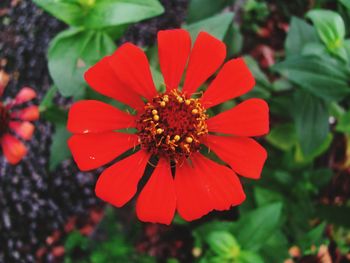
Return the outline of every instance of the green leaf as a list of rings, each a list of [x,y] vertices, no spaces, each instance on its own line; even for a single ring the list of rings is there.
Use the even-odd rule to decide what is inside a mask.
[[[345,205],[341,206],[321,205],[320,204],[317,208],[317,215],[321,218],[325,220],[330,223],[349,228],[350,226],[350,207]]]
[[[191,0],[188,7],[187,16],[187,23],[193,23],[200,20],[210,17],[219,12],[227,5],[232,1],[230,0],[214,0],[216,1],[208,0]]]
[[[239,256],[235,262],[240,263],[264,263],[264,260],[257,254],[253,252],[249,251],[242,251]]]
[[[321,189],[327,186],[330,182],[333,176],[333,172],[331,169],[327,168],[323,168],[315,170],[314,170],[310,172],[310,179],[311,183],[317,187],[319,189]]]
[[[290,27],[285,44],[285,47],[287,56],[290,56],[300,54],[305,46],[309,43],[317,42],[319,41],[317,36],[316,31],[313,26],[312,26],[305,21],[297,17],[292,17]]]
[[[302,51],[302,55],[307,56],[313,56],[320,57],[329,56],[329,54],[326,47],[321,43],[319,42],[310,42],[312,43],[307,43],[304,47]]]
[[[224,258],[220,255],[216,256],[208,256],[204,258],[203,258],[198,262],[201,263],[231,263],[231,260],[230,259],[226,259]]]
[[[80,26],[91,29],[97,29],[139,22],[139,21],[159,15],[163,13],[164,9],[158,0],[148,0],[146,1],[142,0],[34,0],[35,3],[48,12],[59,19],[72,26]]]
[[[149,18],[162,14],[164,11],[164,9],[158,0],[146,0],[148,1],[140,0],[98,0],[85,18],[85,26],[89,28],[99,28],[107,26],[111,26],[138,22],[143,20]]]
[[[40,112],[42,112],[48,109],[53,106],[54,106],[54,104],[53,100],[57,93],[57,87],[53,86],[47,91],[47,92],[44,97],[41,101],[39,108]]]
[[[154,83],[158,92],[163,92],[165,91],[165,87],[164,80],[162,73],[157,69],[153,67],[151,67],[151,71]]]
[[[293,146],[295,146],[297,142],[297,138],[296,134],[295,127],[293,124],[289,123],[285,124],[282,124],[274,126],[266,137],[267,141],[277,148],[286,151],[290,150]]]
[[[333,100],[337,101],[344,98],[346,95],[350,94],[349,77],[350,76],[347,68],[333,60],[324,60],[318,57],[312,56],[298,56],[286,60],[286,61],[276,64],[272,69],[296,84],[318,97],[329,101]]]
[[[307,13],[307,18],[311,19],[315,26],[318,34],[321,39],[328,49],[333,50],[341,46],[345,35],[345,25],[343,20],[341,16],[337,13],[333,11],[329,10],[312,10]]]
[[[78,96],[83,93],[84,93],[86,85],[83,76],[85,71],[104,56],[111,54],[116,48],[116,47],[113,41],[106,33],[94,31],[84,31],[80,29],[69,29],[62,32],[55,37],[50,46],[48,54],[48,60],[49,70],[55,84],[63,96]]]
[[[33,2],[58,19],[70,25],[81,25],[82,23],[84,13],[81,5],[79,5],[78,1],[60,0],[33,0]]]
[[[261,98],[266,99],[270,97],[270,92],[272,89],[272,85],[265,74],[260,68],[257,62],[250,56],[245,56],[244,59],[255,78],[256,82],[256,84],[253,89],[252,91],[251,91],[247,94],[243,95],[242,99],[254,98],[258,97]]]
[[[255,59],[253,57],[249,56],[245,56],[244,59],[247,65],[252,72],[257,83],[258,84],[263,87],[267,89],[271,89],[271,84],[264,72],[260,69],[259,65]]]
[[[278,192],[274,191],[270,189],[266,189],[261,187],[255,187],[254,190],[254,195],[257,205],[260,206],[268,205],[269,204],[278,202],[282,202],[284,201],[284,197]]]
[[[350,39],[346,39],[344,42],[344,48],[347,54],[347,61],[350,61]]]
[[[277,92],[281,92],[289,90],[291,90],[293,87],[292,83],[289,83],[291,82],[283,78],[275,80],[272,84],[272,89]]]
[[[298,241],[298,245],[304,250],[308,249],[313,245],[318,247],[319,246],[324,242],[323,238],[325,230],[326,225],[325,223],[321,223],[313,229],[307,233]]]
[[[68,115],[66,111],[62,109],[55,105],[53,105],[48,108],[47,108],[41,113],[41,117],[55,125],[60,125],[62,126],[66,124],[67,119]]]
[[[239,253],[240,249],[238,244],[234,237],[228,232],[222,231],[214,231],[216,232],[212,232],[208,235],[207,240],[206,240],[212,250],[217,254],[226,258],[236,258]]]
[[[64,245],[66,252],[70,252],[77,248],[84,250],[87,248],[89,241],[89,239],[88,238],[83,236],[77,231],[72,231],[68,236],[66,240]]]
[[[346,0],[339,0],[339,2],[341,2],[350,12],[350,1]]]
[[[329,131],[329,127],[328,120],[329,116],[327,108],[324,102],[320,99],[307,93],[303,92],[297,92],[294,99],[295,107],[295,113],[294,117],[297,136],[301,146],[302,151],[306,155],[313,153],[326,139]]]
[[[49,170],[52,171],[63,161],[71,157],[71,153],[68,148],[67,141],[71,134],[66,130],[66,126],[68,115],[66,111],[60,108],[53,103],[53,99],[57,91],[56,87],[52,87],[47,93],[39,107],[41,111],[41,117],[52,123],[55,127],[55,131],[52,137],[52,142],[50,147],[49,166]]]
[[[260,252],[258,253],[261,255],[265,262],[284,262],[285,259],[288,258],[288,249],[290,245],[289,244],[288,240],[285,235],[281,230],[275,230],[271,235],[266,241],[263,246]]]
[[[350,111],[348,111],[348,112],[344,114],[339,118],[336,128],[337,131],[340,132],[350,134]]]
[[[270,205],[264,206],[243,215],[239,221],[237,227],[237,239],[243,250],[248,250],[255,251],[259,250],[266,240],[270,237],[271,233],[275,231],[279,226],[282,210],[282,203],[275,203]]]
[[[234,227],[234,223],[232,222],[225,222],[217,221],[213,221],[211,222],[206,223],[195,229],[194,234],[196,241],[197,245],[203,243],[205,240],[205,243],[208,236],[208,233],[220,231],[218,232],[231,232],[232,228]]]
[[[52,139],[52,143],[50,149],[49,169],[52,171],[63,161],[71,157],[71,153],[68,147],[67,142],[67,141],[71,135],[67,130],[65,126],[57,126],[56,124],[56,129],[53,135]]]
[[[294,158],[298,165],[303,164],[301,165],[307,164],[311,162],[318,156],[319,156],[325,152],[330,146],[333,140],[333,135],[332,133],[328,133],[327,136],[323,142],[310,153],[308,155],[304,154],[301,148],[300,142],[298,143],[296,148]]]
[[[204,31],[212,35],[221,40],[223,40],[224,39],[227,32],[231,23],[232,23],[234,15],[232,12],[225,12],[227,13],[220,14],[188,25],[184,25],[183,28],[187,29],[190,32],[192,39],[196,39],[197,35],[202,31]]]
[[[243,40],[244,42],[243,36],[240,30],[240,26],[236,23],[232,22],[229,28],[225,37],[224,41],[226,45],[227,49],[227,56],[231,57],[239,55],[242,51],[243,45]]]

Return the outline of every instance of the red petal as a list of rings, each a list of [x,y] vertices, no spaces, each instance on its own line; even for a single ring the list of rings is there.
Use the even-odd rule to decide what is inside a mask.
[[[261,173],[262,169],[267,157],[267,153],[265,149],[253,139],[244,137],[229,137],[209,135],[208,136],[206,144],[210,150],[212,150],[224,161],[231,166],[231,168],[239,174],[246,177],[254,179],[260,178]]]
[[[246,64],[242,58],[237,58],[239,59],[234,59],[227,62],[220,71],[217,76],[210,85],[203,95],[201,102],[204,107],[209,108],[226,101],[235,98],[244,94],[251,90],[255,86],[255,81],[254,77],[250,71]]]
[[[183,91],[189,94],[193,93],[218,69],[223,62],[225,58],[226,54],[226,48],[224,43],[210,35],[204,32],[200,32],[194,44],[189,60]]]
[[[15,111],[11,113],[11,118],[18,119],[25,121],[34,121],[38,119],[39,117],[39,110],[37,106],[30,106],[22,110]]]
[[[120,207],[129,201],[135,194],[137,190],[137,185],[143,174],[146,166],[149,159],[149,154],[142,150],[118,162],[105,170],[101,175],[97,181],[95,191],[97,196],[103,200],[115,206]]]
[[[30,140],[32,137],[35,127],[34,125],[29,122],[25,122],[11,121],[9,124],[10,128],[18,135],[25,140]]]
[[[191,159],[194,167],[202,178],[203,185],[209,196],[212,202],[212,209],[221,210],[227,210],[232,206],[241,204],[245,199],[245,195],[240,181],[237,176],[232,169],[225,166],[219,164],[207,158],[200,154],[194,154]]]
[[[17,95],[15,99],[14,104],[17,105],[27,102],[35,98],[36,98],[37,94],[36,93],[33,89],[28,87],[23,87]]]
[[[136,210],[137,215],[140,220],[145,222],[160,223],[169,225],[173,218],[175,212],[176,204],[176,198],[175,191],[174,182],[171,171],[169,162],[161,158],[155,170],[151,176],[149,180],[141,192],[137,201]]]
[[[130,43],[126,43],[119,48],[111,57],[110,64],[116,75],[127,87],[132,89],[138,94],[150,100],[157,95],[157,92],[153,82],[149,64],[147,58],[145,54],[141,49],[134,45]]]
[[[110,97],[114,99],[130,106],[136,109],[141,108],[145,105],[144,104],[140,97],[129,87],[124,84],[118,79],[110,65],[110,56],[105,57],[86,72],[84,76],[88,84],[96,91],[106,96]]]
[[[218,164],[204,157],[200,154],[196,154],[192,156],[193,168],[187,163],[185,163],[181,166],[177,167],[175,179],[175,183],[177,199],[177,206],[178,212],[184,220],[191,221],[197,219],[215,209],[218,210],[227,210],[233,205],[237,205],[243,202],[245,197],[242,187],[238,178],[232,170],[224,166]]]
[[[263,135],[268,133],[269,129],[269,111],[268,104],[264,100],[255,98],[244,101],[232,109],[217,115],[211,118],[207,122],[208,128],[210,132],[215,132],[235,135],[238,136],[258,136]]]
[[[138,139],[137,135],[114,132],[106,132],[108,133],[90,134],[77,134],[72,136],[68,141],[68,145],[72,153],[74,159],[80,169],[84,171],[91,170],[99,167],[111,161],[123,153],[131,148],[135,147],[138,143]]]
[[[96,133],[121,129],[135,127],[135,117],[112,106],[99,101],[91,100],[85,100],[76,103],[72,106],[69,112],[67,127],[68,130],[73,133]]]
[[[8,161],[9,163],[14,165],[20,162],[26,154],[27,153],[27,149],[25,145],[23,143],[13,136],[8,134],[5,134],[1,139],[1,143],[3,151],[5,157]]]
[[[174,29],[172,30],[164,30],[158,32],[158,45],[159,61],[162,73],[163,73],[165,83],[168,91],[174,89],[178,88],[180,82],[182,77],[183,72],[187,63],[188,58],[191,48],[191,40],[190,36],[188,32],[182,29]]]
[[[187,221],[191,221],[199,218],[206,214],[212,210],[211,206],[212,206],[208,198],[207,194],[201,181],[201,177],[197,171],[186,162],[176,168],[175,182],[175,186],[177,199],[177,210],[180,216]]]

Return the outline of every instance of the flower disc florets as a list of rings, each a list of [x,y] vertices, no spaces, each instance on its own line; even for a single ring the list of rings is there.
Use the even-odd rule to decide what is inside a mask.
[[[0,139],[4,133],[5,134],[8,130],[8,127],[10,119],[10,116],[8,111],[4,105],[0,103]]]
[[[201,142],[201,138],[208,133],[206,121],[208,117],[205,110],[198,99],[191,98],[187,98],[184,94],[177,90],[173,90],[165,94],[161,94],[157,96],[150,102],[145,105],[144,112],[141,113],[137,122],[138,135],[141,143],[141,147],[145,149],[152,154],[160,156],[166,157],[177,162],[182,159],[190,156],[190,154],[199,150]]]

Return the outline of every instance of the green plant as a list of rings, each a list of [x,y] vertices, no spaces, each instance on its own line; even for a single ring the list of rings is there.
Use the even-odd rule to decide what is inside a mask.
[[[62,95],[68,97],[73,96],[77,98],[85,96],[86,89],[86,85],[83,78],[83,73],[103,56],[110,55],[116,48],[115,41],[122,36],[129,25],[158,15],[164,12],[163,8],[157,0],[147,0],[149,1],[138,0],[34,0],[35,3],[57,18],[68,24],[70,28],[60,33],[52,41],[48,53],[49,70],[55,84]]]
[[[120,225],[116,224],[117,220],[115,211],[110,208],[105,211],[105,216],[98,228],[99,233],[103,237],[88,237],[82,235],[77,231],[70,233],[65,242],[65,250],[66,254],[64,263],[96,263],[117,262],[146,263],[152,263],[156,261],[151,257],[137,253],[134,248],[132,239],[127,238]],[[79,256],[83,259],[78,260]]]

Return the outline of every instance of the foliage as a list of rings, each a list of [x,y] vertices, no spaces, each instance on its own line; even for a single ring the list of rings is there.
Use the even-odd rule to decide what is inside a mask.
[[[129,25],[161,14],[164,10],[158,0],[82,0],[34,0],[34,2],[45,10],[72,27],[57,35],[52,41],[48,52],[49,70],[55,84],[62,95],[67,97],[74,96],[82,97],[86,87],[83,78],[83,74],[87,68],[94,64],[102,57],[111,54],[116,48],[114,41],[120,38]]]
[[[91,238],[84,236],[77,231],[75,231],[70,234],[65,242],[65,250],[66,252],[65,263],[89,263],[87,262],[96,263],[116,262],[147,263],[152,263],[156,262],[152,258],[145,255],[141,255],[136,252],[131,241],[127,239],[120,226],[116,224],[116,215],[114,209],[107,209],[105,217],[98,230],[103,233],[104,237],[96,238]],[[75,254],[81,255],[83,259],[76,260]]]

